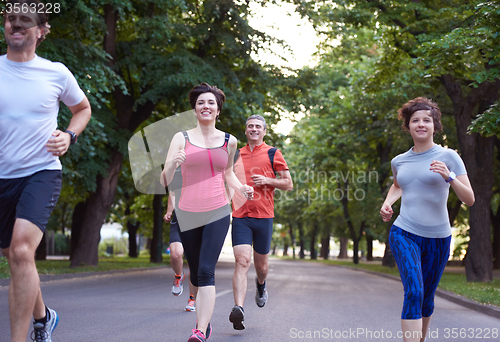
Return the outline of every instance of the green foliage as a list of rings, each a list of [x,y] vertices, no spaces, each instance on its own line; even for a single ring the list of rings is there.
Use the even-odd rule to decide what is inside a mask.
[[[10,271],[8,262],[6,257],[0,257],[0,279],[10,278]]]
[[[218,127],[232,133],[243,142],[244,121],[250,114],[265,114],[270,125],[279,121],[281,104],[279,94],[286,93],[288,81],[281,71],[271,65],[263,66],[251,59],[251,53],[265,48],[269,42],[277,40],[250,27],[248,23],[249,10],[248,3],[239,1],[160,0],[156,1],[132,0],[80,0],[72,11],[50,21],[52,31],[37,50],[37,54],[50,60],[64,63],[74,74],[90,101],[92,108],[92,118],[76,144],[62,159],[64,182],[60,199],[49,224],[49,229],[60,230],[71,227],[72,208],[79,202],[86,200],[90,194],[104,190],[97,187],[97,180],[109,176],[109,164],[117,154],[123,155],[124,172],[120,174],[119,186],[113,212],[108,218],[126,225],[125,211],[135,204],[130,222],[141,222],[141,234],[150,234],[152,215],[147,209],[151,204],[148,199],[137,195],[128,169],[127,150],[128,140],[137,130],[166,117],[190,109],[186,96],[194,84],[205,82],[216,85],[226,93],[227,98]],[[68,108],[62,106],[59,118],[59,129],[66,129],[72,116]],[[270,143],[282,140],[270,131]],[[6,52],[3,39],[0,43],[0,53]],[[74,2],[62,0],[62,4]],[[264,5],[267,1],[257,1]],[[0,31],[3,37],[3,26]]]
[[[472,123],[470,129],[470,133],[475,132],[487,137],[491,136],[495,136],[500,138],[500,107],[498,103],[497,103],[483,113],[478,116]]]
[[[348,1],[293,1],[297,6],[297,11],[309,19],[326,38],[320,46],[322,52],[319,65],[313,69],[305,68],[298,73],[296,81],[310,86],[296,97],[294,110],[299,107],[309,116],[296,126],[284,151],[292,173],[339,174],[344,177],[323,181],[310,177],[294,178],[296,201],[277,201],[277,220],[310,221],[319,215],[329,225],[334,236],[341,237],[349,236],[345,213],[339,200],[311,201],[311,193],[333,194],[348,186],[365,195],[362,201],[347,201],[350,221],[359,233],[362,223],[366,232],[385,243],[387,225],[380,220],[378,211],[391,181],[390,160],[396,155],[406,151],[411,145],[411,138],[400,130],[396,112],[402,104],[418,96],[427,96],[438,102],[443,114],[444,133],[435,137],[435,142],[456,149],[458,145],[453,104],[441,83],[443,75],[458,80],[462,86],[461,92],[469,93],[485,82],[498,82],[499,72],[500,41],[497,28],[500,10],[499,2],[459,1],[416,2],[399,1],[382,2]],[[498,135],[499,120],[498,105],[493,105],[475,120],[470,131],[487,135]],[[375,182],[360,183],[346,176],[350,171],[355,174],[377,172],[378,178]],[[467,224],[467,212],[461,209],[454,225]],[[457,197],[452,193],[449,203],[455,203]],[[394,207],[397,216],[397,203]]]
[[[500,3],[496,1],[427,1],[409,2],[401,0],[387,2],[363,1],[356,0],[346,1],[329,0],[323,1],[296,1],[297,9],[302,15],[308,17],[330,40],[324,40],[324,47],[327,52],[333,39],[339,40],[342,47],[339,51],[350,53],[365,46],[360,40],[360,29],[368,29],[376,38],[372,44],[380,55],[372,75],[363,79],[367,84],[367,90],[380,96],[397,97],[407,100],[416,94],[432,96],[443,106],[445,97],[435,93],[441,85],[441,78],[445,75],[459,81],[462,87],[459,91],[466,94],[486,82],[495,82],[499,79],[500,53],[500,36],[498,32],[498,22],[500,22]],[[498,109],[492,109],[479,119],[473,131],[495,136],[498,125],[494,126],[498,118]]]

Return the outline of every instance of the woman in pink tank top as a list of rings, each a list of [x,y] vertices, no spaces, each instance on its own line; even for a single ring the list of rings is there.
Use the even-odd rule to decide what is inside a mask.
[[[171,182],[176,168],[180,165],[182,173],[182,186],[179,204],[175,209],[180,229],[181,239],[190,270],[190,282],[198,288],[197,301],[197,323],[188,342],[206,341],[211,335],[212,329],[210,322],[215,304],[215,267],[228,231],[230,220],[229,200],[226,194],[226,185],[243,194],[249,200],[253,195],[253,187],[241,184],[233,172],[233,161],[237,146],[237,139],[229,134],[219,130],[215,126],[225,99],[224,93],[216,87],[203,83],[194,87],[189,94],[189,100],[197,119],[197,126],[191,130],[176,133],[172,140],[160,181],[165,186]]]

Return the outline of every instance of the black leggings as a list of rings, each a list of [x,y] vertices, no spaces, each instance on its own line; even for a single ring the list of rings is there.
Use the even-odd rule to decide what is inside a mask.
[[[215,285],[215,267],[222,249],[229,228],[230,220],[230,216],[228,215],[220,219],[200,227],[183,231],[182,226],[181,227],[180,237],[184,248],[184,252],[190,269],[190,280],[193,285],[199,287]]]

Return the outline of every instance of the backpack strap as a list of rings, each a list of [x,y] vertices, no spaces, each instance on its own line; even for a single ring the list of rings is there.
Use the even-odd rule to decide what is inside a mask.
[[[268,150],[268,154],[270,161],[272,169],[276,177],[277,173],[276,170],[274,168],[274,158],[277,148],[273,147]]]
[[[230,138],[230,134],[229,133],[225,133],[225,137],[224,146],[227,146]]]
[[[277,174],[277,172],[274,168],[274,158],[277,148],[273,147],[268,150],[268,155],[271,165],[273,171],[276,177]],[[240,155],[240,151],[238,148],[235,153],[233,164],[235,164],[237,161]]]
[[[236,164],[237,161],[240,155],[240,151],[241,150],[237,149],[234,156],[233,165]]]

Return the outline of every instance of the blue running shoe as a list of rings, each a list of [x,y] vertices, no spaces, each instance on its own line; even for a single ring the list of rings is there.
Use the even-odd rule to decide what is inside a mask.
[[[52,342],[51,335],[54,330],[57,326],[59,319],[57,312],[47,307],[48,315],[48,319],[45,324],[41,323],[33,323],[34,330],[31,335],[32,341],[37,342]]]

